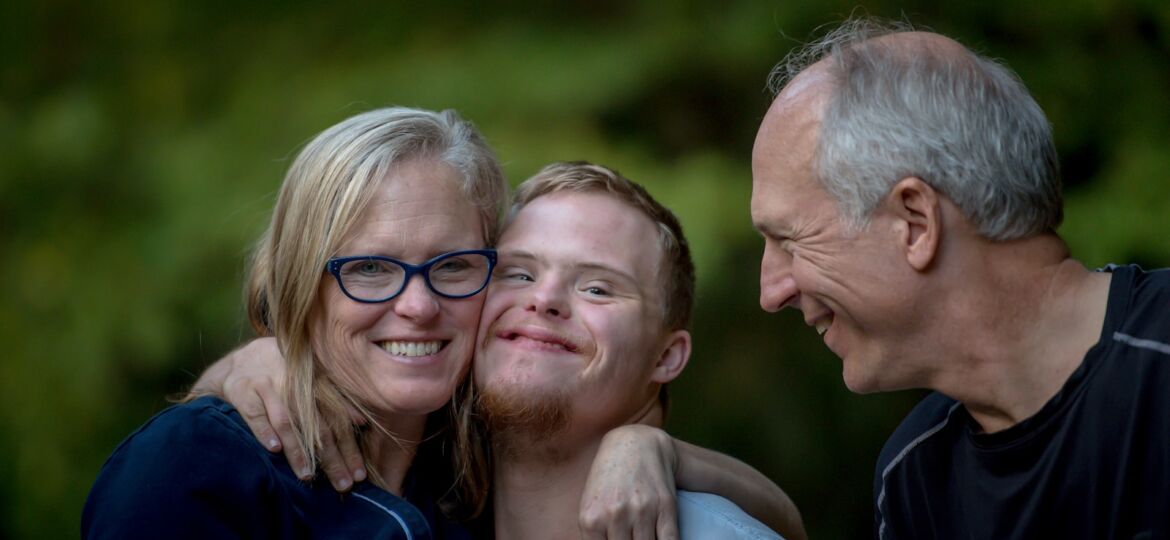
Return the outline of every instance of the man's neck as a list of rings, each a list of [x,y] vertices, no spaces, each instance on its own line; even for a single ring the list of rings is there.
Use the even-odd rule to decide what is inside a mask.
[[[554,446],[545,441],[530,441],[529,450],[524,452],[514,451],[520,443],[514,441],[513,450],[500,455],[494,468],[493,502],[496,537],[522,540],[552,538],[565,539],[579,537],[578,517],[581,497],[599,442],[595,440],[584,444],[561,444]]]
[[[960,401],[986,433],[1008,428],[1035,414],[1057,393],[1083,360],[1085,354],[1099,339],[1108,298],[1109,276],[1090,272],[1078,262],[1068,258],[1062,241],[1053,235],[1022,241],[989,246],[983,256],[984,261],[1010,261],[1006,264],[985,263],[974,279],[977,285],[948,300],[950,315],[939,320],[949,321],[954,326],[942,334],[947,342],[935,350],[963,351],[958,357],[939,359],[953,367],[940,370],[931,387]],[[1030,254],[1023,257],[997,252],[1022,250]]]

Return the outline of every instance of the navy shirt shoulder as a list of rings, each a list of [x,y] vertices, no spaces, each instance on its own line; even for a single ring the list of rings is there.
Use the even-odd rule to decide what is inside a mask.
[[[215,397],[204,397],[160,412],[121,443],[105,463],[89,495],[81,518],[84,538],[401,538],[432,539],[432,516],[426,516],[410,503],[369,483],[358,484],[350,494],[337,494],[323,478],[311,483],[300,482],[282,456],[270,453],[254,438],[235,408]]]

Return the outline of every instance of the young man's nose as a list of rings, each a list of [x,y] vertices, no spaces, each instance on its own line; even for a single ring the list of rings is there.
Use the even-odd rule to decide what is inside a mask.
[[[569,318],[570,312],[567,287],[552,280],[548,280],[533,287],[528,298],[528,309],[542,315],[560,318]]]

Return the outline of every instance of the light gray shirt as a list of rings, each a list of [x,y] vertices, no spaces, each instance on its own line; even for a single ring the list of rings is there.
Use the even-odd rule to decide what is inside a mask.
[[[722,539],[735,540],[783,540],[781,536],[745,512],[729,500],[714,494],[679,490],[677,493],[680,540],[718,540]]]

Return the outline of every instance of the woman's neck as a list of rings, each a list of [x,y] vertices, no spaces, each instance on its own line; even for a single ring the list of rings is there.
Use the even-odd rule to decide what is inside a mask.
[[[418,446],[423,439],[426,422],[426,416],[417,417],[383,416],[377,419],[377,425],[368,425],[366,430],[363,450],[367,458],[367,466],[371,467],[383,484],[384,488],[396,495],[402,496],[403,482],[417,452]]]

